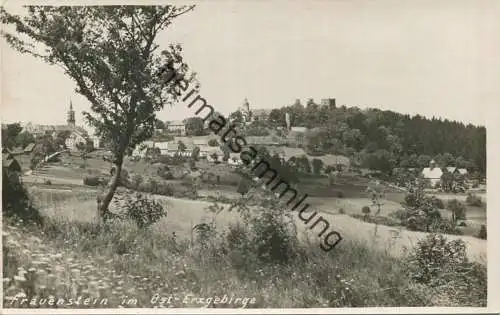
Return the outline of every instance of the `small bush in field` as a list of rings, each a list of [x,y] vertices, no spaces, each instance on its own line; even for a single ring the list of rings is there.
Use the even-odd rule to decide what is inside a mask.
[[[100,180],[99,177],[95,176],[86,176],[83,180],[84,185],[91,186],[98,186],[100,184]]]
[[[344,193],[342,191],[338,191],[336,195],[337,195],[338,198],[343,198],[344,197]]]
[[[145,196],[139,193],[131,195],[126,195],[125,198],[124,208],[126,216],[134,220],[139,228],[143,228],[153,224],[159,220],[167,215],[167,214],[162,205],[158,201],[151,199],[146,198]]]
[[[371,210],[369,206],[363,206],[362,208],[362,212],[365,216],[366,215],[370,214]]]
[[[130,182],[133,187],[133,189],[138,190],[142,182],[143,184],[144,179],[140,174],[137,174],[133,175]]]
[[[346,213],[344,208],[340,208],[339,211],[340,214],[345,214]]]
[[[45,180],[44,183],[46,185],[52,185],[52,182],[49,180]]]
[[[169,167],[165,165],[163,165],[158,169],[157,174],[162,178],[168,180],[174,179],[174,177]]]
[[[219,145],[218,141],[215,139],[211,139],[208,141],[208,145],[212,147],[215,147]]]

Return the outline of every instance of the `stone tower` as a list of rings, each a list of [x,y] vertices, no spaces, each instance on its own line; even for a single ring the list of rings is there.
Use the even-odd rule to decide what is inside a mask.
[[[73,109],[72,102],[70,99],[70,107],[67,113],[67,122],[68,126],[75,127],[76,123],[75,118],[75,111]]]

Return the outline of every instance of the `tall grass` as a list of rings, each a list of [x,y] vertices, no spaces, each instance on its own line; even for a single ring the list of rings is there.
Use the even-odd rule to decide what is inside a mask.
[[[4,296],[24,295],[33,296],[76,297],[80,295],[109,299],[106,305],[76,306],[81,307],[155,307],[160,302],[152,303],[152,297],[156,294],[162,296],[177,295],[180,299],[162,307],[201,307],[196,302],[183,303],[184,296],[189,295],[205,297],[231,295],[256,299],[254,304],[247,303],[246,307],[357,307],[380,306],[455,306],[453,299],[434,288],[413,282],[406,273],[404,262],[385,253],[371,250],[367,244],[347,241],[345,245],[330,253],[326,253],[313,246],[304,245],[296,251],[297,256],[286,264],[274,263],[262,260],[255,253],[238,250],[237,244],[226,230],[190,242],[177,240],[166,231],[162,234],[153,229],[139,229],[131,222],[116,221],[105,224],[68,222],[58,219],[47,219],[42,231],[22,225],[6,224],[4,230]],[[123,296],[137,299],[137,303],[122,306]],[[245,232],[245,228],[232,226],[231,231],[240,231]],[[469,301],[471,305],[482,306],[483,301]],[[12,305],[6,299],[4,307],[17,307]],[[240,306],[223,304],[216,307],[236,307]]]

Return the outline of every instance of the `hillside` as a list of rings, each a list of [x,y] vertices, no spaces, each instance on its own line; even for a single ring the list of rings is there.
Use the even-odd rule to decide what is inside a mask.
[[[337,108],[316,104],[312,101],[305,106],[299,103],[272,110],[267,120],[262,120],[252,123],[251,130],[259,127],[273,129],[286,126],[284,114],[289,113],[292,126],[304,126],[310,129],[306,137],[308,151],[315,152],[346,155],[361,166],[389,173],[396,167],[427,167],[430,160],[434,159],[440,166],[444,167],[452,165],[485,174],[486,168],[486,128],[481,126],[466,125],[460,122],[438,119],[434,118],[430,119],[418,115],[412,116],[389,111],[342,106]]]

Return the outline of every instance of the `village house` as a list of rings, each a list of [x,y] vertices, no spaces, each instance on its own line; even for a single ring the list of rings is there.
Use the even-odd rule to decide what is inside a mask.
[[[437,166],[435,161],[431,160],[429,163],[429,167],[424,168],[421,173],[423,178],[428,179],[430,182],[432,187],[436,187],[440,182],[443,175],[443,172],[441,168]]]
[[[166,128],[169,133],[178,135],[183,136],[186,134],[186,127],[183,121],[167,121],[166,124]]]

